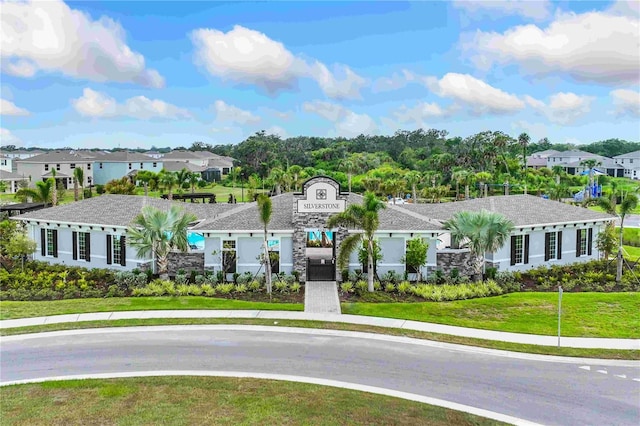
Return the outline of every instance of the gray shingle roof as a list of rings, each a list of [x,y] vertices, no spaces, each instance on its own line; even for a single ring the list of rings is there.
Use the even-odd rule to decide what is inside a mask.
[[[21,180],[28,179],[28,177],[26,177],[20,174],[3,170],[0,170],[0,180]]]
[[[194,228],[201,230],[219,230],[223,231],[244,230],[258,230],[263,229],[263,225],[260,221],[256,202],[242,205],[219,216],[205,221]],[[380,213],[380,230],[439,230],[444,228],[439,222],[409,211],[404,211],[388,204]],[[277,230],[290,230],[294,229],[293,220],[293,212],[294,198],[292,192],[272,197],[272,216],[268,229]],[[361,204],[363,197],[356,194],[349,194],[347,204]]]
[[[134,152],[118,151],[120,152],[114,152],[106,153],[100,156],[99,161],[102,162],[157,162],[157,159],[154,159],[146,155],[140,153]]]
[[[167,171],[171,172],[175,172],[180,171],[185,168],[189,171],[194,172],[201,172],[205,170],[205,167],[201,166],[198,166],[194,164],[183,161],[163,161],[163,168]]]
[[[128,226],[131,222],[140,212],[143,207],[149,205],[159,209],[167,210],[173,205],[178,205],[197,216],[200,221],[212,218],[230,209],[237,207],[237,205],[225,204],[207,204],[172,201],[155,198],[131,195],[123,195],[107,194],[68,204],[40,210],[13,217],[14,219],[25,220],[34,220],[56,222],[62,222],[111,226]]]
[[[70,151],[54,151],[48,152],[28,158],[16,160],[16,161],[24,163],[53,163],[57,162],[62,163],[73,163],[92,162],[100,154],[93,153]]]
[[[612,157],[615,159],[630,158],[635,158],[640,157],[640,151],[635,151],[629,153],[623,154],[616,156]]]
[[[403,209],[407,209],[438,220],[444,221],[449,219],[456,213],[460,211],[479,211],[483,209],[500,213],[513,222],[516,227],[520,227],[545,224],[602,220],[606,221],[615,219],[615,217],[608,214],[594,211],[585,208],[530,195],[511,195],[509,196],[495,196],[470,200],[445,203],[429,204],[407,204],[396,207]]]

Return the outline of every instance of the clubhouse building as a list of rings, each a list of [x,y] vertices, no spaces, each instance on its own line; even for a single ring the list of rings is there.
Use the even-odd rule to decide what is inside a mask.
[[[135,249],[127,244],[126,229],[145,205],[165,210],[175,203],[198,218],[189,228],[189,253],[172,253],[170,273],[182,268],[200,271],[225,271],[229,277],[234,273],[264,273],[260,260],[264,238],[264,227],[260,220],[256,203],[236,204],[211,204],[178,202],[139,196],[104,195],[77,202],[27,213],[11,218],[26,223],[29,236],[39,244],[33,259],[67,265],[125,270],[155,268],[153,258],[137,258]],[[595,242],[598,234],[607,223],[616,218],[610,215],[530,195],[515,195],[484,198],[449,203],[389,205],[379,213],[380,222],[376,236],[383,258],[376,263],[379,277],[390,271],[413,278],[415,271],[409,270],[403,261],[408,241],[417,237],[424,239],[429,245],[426,264],[421,271],[425,277],[437,270],[448,273],[457,268],[461,274],[470,274],[469,251],[452,245],[449,231],[442,224],[457,212],[486,210],[501,213],[516,225],[510,238],[502,248],[486,255],[487,266],[497,267],[499,271],[524,270],[545,264],[566,264],[588,261],[600,257]],[[321,176],[308,179],[299,193],[287,193],[272,197],[272,214],[268,229],[268,240],[274,272],[292,273],[297,270],[301,281],[340,280],[341,275],[336,265],[337,253],[341,242],[349,233],[362,231],[354,229],[326,229],[328,216],[345,210],[349,204],[361,204],[363,196],[341,191],[339,183],[328,177]],[[350,260],[349,271],[366,270],[366,266],[359,262],[356,250]]]

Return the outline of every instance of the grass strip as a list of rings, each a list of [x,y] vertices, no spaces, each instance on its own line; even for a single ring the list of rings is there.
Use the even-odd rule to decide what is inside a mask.
[[[246,319],[235,318],[203,319],[174,319],[158,318],[156,319],[144,319],[101,321],[92,321],[76,323],[64,323],[6,329],[0,330],[0,336],[5,336],[64,330],[113,327],[168,325],[234,324],[251,325],[260,325],[353,331],[409,337],[434,341],[501,350],[534,354],[606,359],[635,360],[640,360],[640,350],[594,349],[572,348],[533,345],[494,341],[441,334],[403,329],[318,321],[298,320]]]
[[[269,310],[300,311],[304,309],[303,304],[297,303],[256,302],[196,296],[187,297],[137,297],[77,299],[46,301],[0,301],[0,319],[5,320],[10,319],[80,313],[122,311],[151,310],[196,310],[203,309],[226,310]],[[273,296],[277,299],[277,295]]]
[[[407,303],[342,303],[342,314],[348,314],[403,319],[481,329],[541,335],[557,335],[558,305],[558,293],[522,292],[492,297],[447,302]],[[640,338],[640,293],[571,293],[565,292],[562,301],[562,335],[568,337]]]
[[[397,398],[345,389],[310,384],[259,379],[194,377],[188,376],[63,381],[11,386],[0,388],[1,403],[0,410],[3,425],[99,424],[104,425],[142,425],[161,424],[184,425],[198,424],[229,425],[279,424],[284,425],[350,425],[377,424],[442,426],[447,425],[498,425],[504,423],[452,410]]]

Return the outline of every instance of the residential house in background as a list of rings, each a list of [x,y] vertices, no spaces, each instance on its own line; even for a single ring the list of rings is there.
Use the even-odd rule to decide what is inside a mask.
[[[635,179],[640,179],[640,151],[637,151],[629,153],[620,155],[613,157],[615,163],[623,167],[624,169],[624,177]]]
[[[1,154],[15,160],[29,158],[43,153],[46,151],[38,150],[2,150]]]
[[[85,187],[93,183],[93,165],[95,158],[101,154],[86,151],[81,154],[75,151],[58,151],[52,151],[24,159],[16,160],[18,175],[23,176],[29,181],[29,186],[34,187],[36,181],[44,180],[53,176],[52,170],[55,170],[57,181],[62,183],[66,189],[73,189],[73,170],[78,167],[84,168],[84,181],[81,186]]]
[[[13,171],[13,158],[3,155],[5,154],[0,154],[0,170],[9,172]]]
[[[536,152],[527,157],[527,167],[537,169],[543,168],[547,166],[548,157],[555,154],[559,153],[559,151],[553,150],[547,150],[543,151]]]
[[[163,157],[164,168],[169,171],[178,171],[186,167],[188,170],[201,173],[202,179],[209,182],[221,180],[225,176],[233,169],[233,165],[234,159],[227,157],[217,155],[208,151],[186,151],[180,150],[166,153]],[[187,163],[197,167],[185,166],[180,163]]]
[[[143,154],[148,156],[152,158],[159,159],[163,157],[164,155],[164,154],[154,150],[150,150],[143,153]]]
[[[123,151],[104,153],[95,159],[93,172],[94,184],[98,184],[103,185],[114,179],[119,179],[125,176],[129,176],[133,178],[139,171],[148,170],[156,173],[162,170],[163,166],[163,162],[140,153]]]
[[[572,151],[563,151],[552,154],[547,157],[547,167],[552,168],[555,166],[560,166],[565,170],[567,174],[576,175],[586,171],[587,168],[580,164],[585,160],[595,159],[599,164],[594,168],[599,171],[610,176],[617,177],[624,177],[624,167],[618,164],[611,158],[583,151],[576,150]]]
[[[10,171],[0,170],[0,181],[4,182],[5,186],[5,190],[0,192],[11,193],[15,193],[19,188],[19,184],[22,180],[26,181],[24,177],[16,173]]]

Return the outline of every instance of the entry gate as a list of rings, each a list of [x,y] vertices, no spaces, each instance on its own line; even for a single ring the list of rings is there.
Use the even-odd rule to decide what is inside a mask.
[[[335,281],[336,275],[336,269],[335,258],[327,259],[317,259],[307,258],[307,281]]]

